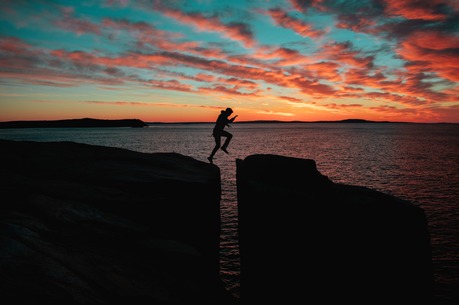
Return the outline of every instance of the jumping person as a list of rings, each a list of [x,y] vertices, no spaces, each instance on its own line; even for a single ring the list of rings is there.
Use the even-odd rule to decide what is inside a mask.
[[[225,109],[227,110],[222,110],[216,121],[216,124],[213,130],[213,134],[212,135],[215,139],[215,146],[212,151],[208,159],[213,164],[213,158],[218,149],[221,148],[224,152],[228,154],[227,148],[232,138],[232,134],[224,130],[226,126],[230,127],[229,123],[233,122],[237,116],[237,115],[229,119],[229,117],[234,111],[230,108]],[[224,144],[220,147],[221,144],[221,136],[226,137]]]

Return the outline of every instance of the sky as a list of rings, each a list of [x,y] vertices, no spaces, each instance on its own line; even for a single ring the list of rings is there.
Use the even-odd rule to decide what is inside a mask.
[[[418,122],[459,122],[459,0],[218,0],[175,1],[143,0],[83,0],[79,1],[25,0],[3,0],[0,15],[0,121],[73,119],[78,118],[120,119],[135,118],[148,122],[213,122],[223,108],[231,107],[240,121],[259,120],[305,121],[358,119]]]

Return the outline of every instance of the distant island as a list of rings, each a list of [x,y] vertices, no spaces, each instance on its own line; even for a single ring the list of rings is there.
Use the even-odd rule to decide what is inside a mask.
[[[411,123],[409,122],[404,122],[382,121],[374,121],[362,119],[346,119],[342,120],[334,120],[326,121],[327,120],[320,121],[301,121],[297,120],[291,121],[269,120],[258,120],[240,121],[236,121],[232,124],[244,124],[249,123],[253,124],[253,123],[257,124],[266,123],[278,123],[282,124],[297,123]],[[209,124],[215,122],[147,122],[148,125],[177,124]]]
[[[0,129],[17,128],[70,128],[75,127],[79,128],[92,127],[145,127],[157,125],[192,124],[214,124],[214,122],[145,122],[139,119],[123,119],[111,120],[87,118],[81,119],[49,120],[25,121],[16,121],[0,122]],[[406,124],[419,124],[414,122],[379,121],[375,121],[362,119],[346,119],[342,120],[333,120],[311,121],[301,121],[297,120],[293,121],[267,120],[234,121],[234,124],[263,124],[272,123],[276,124],[309,123],[383,123]],[[456,124],[454,123],[440,122],[442,123],[430,123],[433,124]]]
[[[88,118],[84,118],[82,119],[52,120],[26,121],[18,121],[0,122],[0,128],[60,128],[75,127],[79,128],[94,127],[144,127],[148,125],[146,123],[138,119],[128,119],[108,120]]]

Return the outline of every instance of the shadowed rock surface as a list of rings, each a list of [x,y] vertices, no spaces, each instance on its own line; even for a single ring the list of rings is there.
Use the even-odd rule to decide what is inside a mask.
[[[220,173],[217,167],[178,154],[166,153],[146,154],[120,149],[65,142],[53,143],[19,142],[0,140],[0,158],[1,172],[0,189],[2,196],[0,219],[0,288],[2,303],[11,304],[223,304],[230,300],[224,290],[219,277],[220,199]]]
[[[245,304],[261,304],[268,302],[280,304],[431,304],[433,296],[433,280],[430,241],[425,214],[421,208],[407,201],[366,188],[334,183],[317,171],[315,161],[272,155],[253,155],[237,162],[237,181],[239,220],[239,234],[241,265],[241,278],[240,299]]]

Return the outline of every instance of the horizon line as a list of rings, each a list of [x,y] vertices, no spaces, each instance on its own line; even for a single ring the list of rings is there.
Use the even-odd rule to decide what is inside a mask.
[[[415,124],[459,124],[459,122],[422,122],[400,121],[390,121],[386,120],[380,121],[374,120],[370,120],[355,118],[348,118],[350,119],[334,120],[322,120],[312,121],[292,120],[288,121],[280,120],[256,120],[236,121],[231,124],[263,123],[279,123],[283,124],[294,123],[392,123]],[[45,122],[70,121],[87,120],[112,121],[116,121],[137,120],[149,125],[162,124],[212,124],[216,122],[212,121],[176,121],[172,122],[156,121],[145,121],[135,118],[113,119],[101,119],[91,118],[86,117],[86,118],[61,119],[49,120],[24,120],[4,121],[0,122],[1,123]]]

